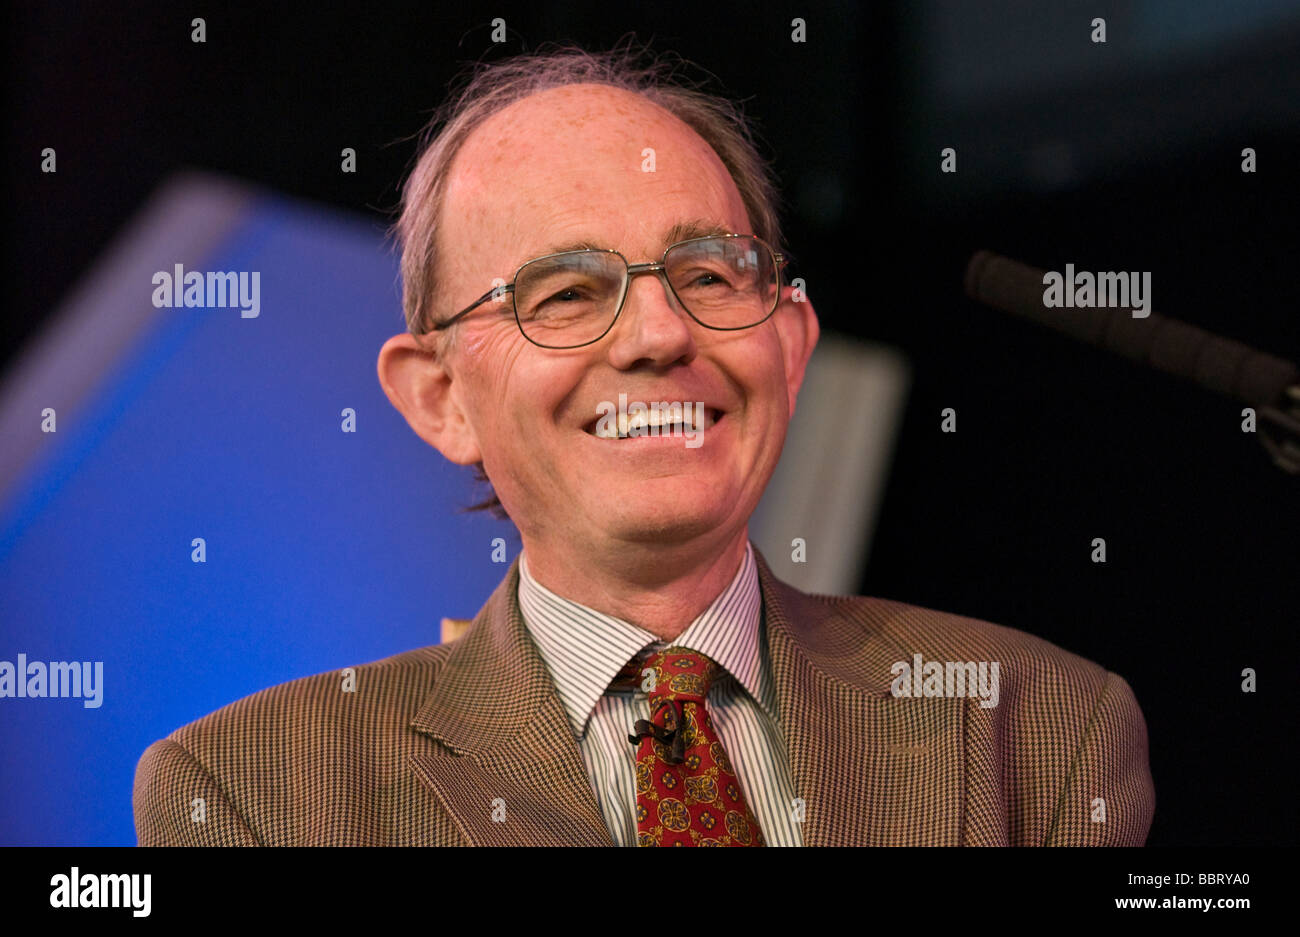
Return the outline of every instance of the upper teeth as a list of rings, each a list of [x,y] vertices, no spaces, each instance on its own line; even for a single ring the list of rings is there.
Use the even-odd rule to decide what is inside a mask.
[[[707,418],[704,407],[694,406],[689,408],[689,415],[684,414],[684,408],[678,405],[642,411],[631,415],[619,413],[617,417],[617,433],[607,420],[598,421],[595,428],[595,435],[601,438],[626,438],[634,431],[638,431],[638,435],[646,435],[640,431],[655,428],[661,429],[681,425],[684,431],[699,431],[704,429]]]

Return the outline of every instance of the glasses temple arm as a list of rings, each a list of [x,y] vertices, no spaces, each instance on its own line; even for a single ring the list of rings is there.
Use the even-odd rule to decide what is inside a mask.
[[[490,299],[499,294],[503,295],[514,290],[514,283],[491,288],[471,304],[447,320],[433,325],[432,331],[439,331],[452,325]]]

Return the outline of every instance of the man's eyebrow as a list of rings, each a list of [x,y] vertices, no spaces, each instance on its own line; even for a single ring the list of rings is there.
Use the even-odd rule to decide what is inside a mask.
[[[577,241],[551,245],[542,251],[538,256],[585,250],[603,250],[607,248],[590,241]]]
[[[731,230],[725,226],[702,220],[675,223],[667,232],[661,242],[664,248],[671,244],[700,237],[733,234]],[[610,247],[586,240],[552,245],[536,256],[584,250],[606,250]],[[636,258],[629,258],[632,262],[636,262]]]
[[[667,248],[669,244],[700,237],[728,235],[734,233],[727,227],[702,220],[695,220],[687,222],[678,223],[669,230],[663,241],[663,246]]]

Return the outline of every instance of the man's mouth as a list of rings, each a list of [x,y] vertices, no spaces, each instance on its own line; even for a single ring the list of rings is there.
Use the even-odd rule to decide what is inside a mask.
[[[613,439],[639,438],[649,436],[681,436],[701,432],[721,421],[726,412],[716,408],[691,406],[688,413],[685,408],[664,411],[654,410],[632,414],[618,413],[596,418],[584,427],[585,432],[598,438]]]

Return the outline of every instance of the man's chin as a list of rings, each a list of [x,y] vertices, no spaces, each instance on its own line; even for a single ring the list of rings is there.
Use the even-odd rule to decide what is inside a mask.
[[[625,495],[603,508],[600,522],[610,539],[629,543],[670,544],[687,542],[696,538],[715,533],[726,520],[727,514],[715,492],[674,492],[666,485],[663,490],[650,490],[643,493]]]

